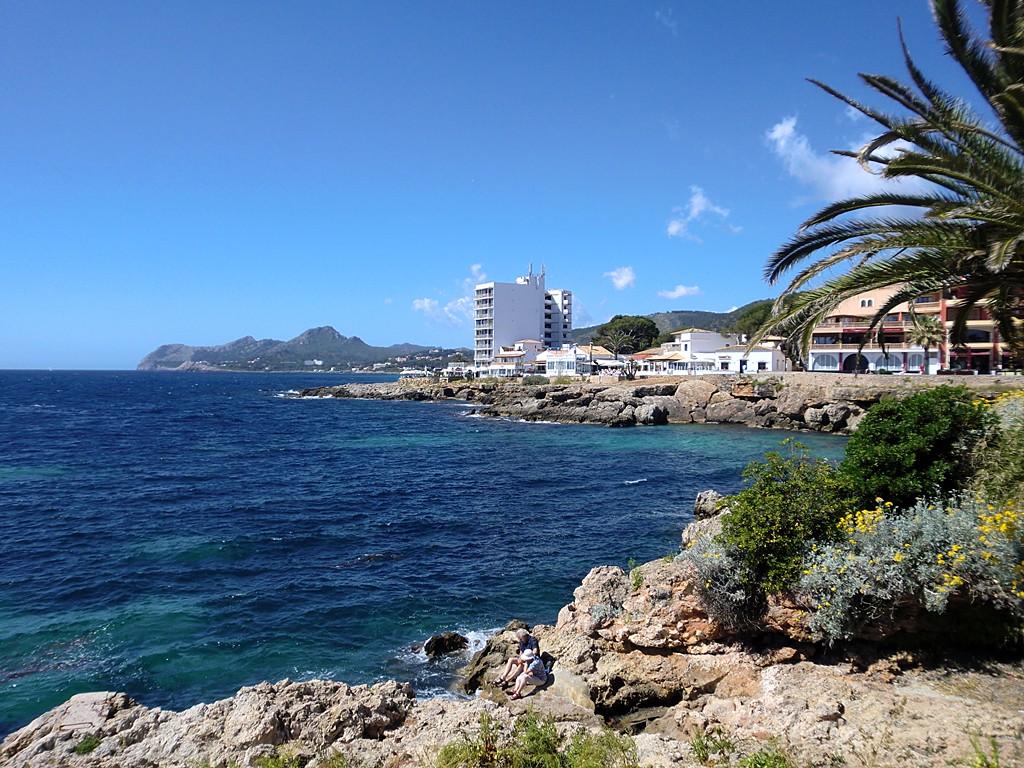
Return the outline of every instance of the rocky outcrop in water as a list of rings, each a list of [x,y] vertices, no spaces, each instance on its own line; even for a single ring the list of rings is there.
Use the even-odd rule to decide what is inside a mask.
[[[368,398],[390,400],[457,400],[472,403],[481,415],[536,421],[591,424],[619,427],[693,423],[738,424],[755,427],[818,431],[845,434],[853,431],[868,407],[885,397],[903,397],[926,388],[949,383],[938,377],[884,376],[847,376],[836,374],[789,373],[765,375],[711,375],[608,384],[592,383],[525,385],[513,381],[497,383],[492,381],[444,383],[424,379],[380,384],[357,384],[306,389],[298,397]],[[1013,377],[966,377],[962,382],[985,393],[1024,387],[1024,380]]]

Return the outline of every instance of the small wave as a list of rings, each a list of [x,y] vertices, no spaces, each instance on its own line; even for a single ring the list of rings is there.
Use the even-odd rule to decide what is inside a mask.
[[[331,566],[333,568],[343,568],[350,567],[361,564],[385,561],[401,561],[404,557],[401,553],[389,552],[381,552],[379,553],[369,553],[361,555],[353,559],[347,560]]]
[[[623,481],[623,485],[634,485],[647,482],[649,478],[641,478],[634,480],[627,480]]]

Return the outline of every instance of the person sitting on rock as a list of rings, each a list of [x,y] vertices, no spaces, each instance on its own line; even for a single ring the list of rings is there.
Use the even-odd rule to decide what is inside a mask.
[[[521,659],[523,653],[527,650],[531,650],[535,656],[540,656],[538,640],[526,630],[521,628],[515,632],[518,643],[518,651],[509,658],[502,673],[493,683],[498,687],[504,688],[511,685],[526,667]]]
[[[532,649],[525,649],[520,658],[524,668],[517,678],[515,686],[509,697],[512,701],[522,698],[522,689],[527,683],[536,686],[543,686],[547,681],[547,673],[543,661]]]

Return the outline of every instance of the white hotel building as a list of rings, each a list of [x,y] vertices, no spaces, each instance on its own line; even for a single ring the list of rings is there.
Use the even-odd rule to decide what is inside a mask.
[[[545,272],[543,268],[539,275],[534,275],[531,266],[529,275],[517,278],[514,283],[487,282],[477,285],[475,291],[474,365],[489,365],[502,347],[511,347],[518,341],[529,339],[540,340],[548,349],[559,348],[568,341],[572,327],[572,293],[563,289],[545,290]]]

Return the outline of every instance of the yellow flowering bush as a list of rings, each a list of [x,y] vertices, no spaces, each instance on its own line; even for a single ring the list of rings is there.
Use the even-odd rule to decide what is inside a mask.
[[[814,634],[831,643],[911,602],[918,602],[929,611],[943,613],[956,593],[987,604],[1003,612],[1011,622],[1024,622],[1024,513],[1012,502],[996,505],[980,497],[963,497],[948,505],[921,503],[902,511],[880,500],[875,508],[846,515],[838,524],[842,538],[836,542],[815,544],[806,555],[797,592],[807,600],[812,610],[809,627]]]

